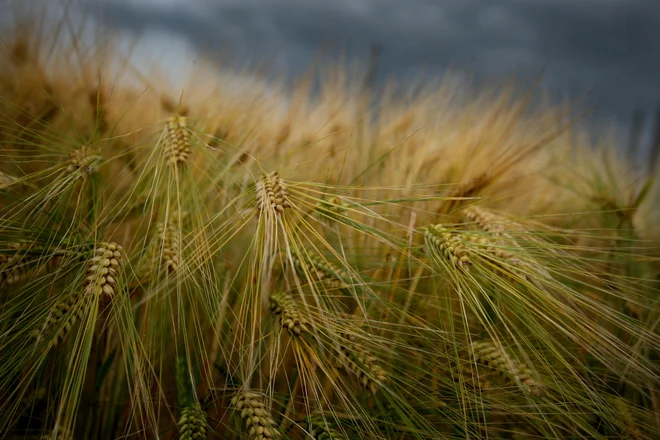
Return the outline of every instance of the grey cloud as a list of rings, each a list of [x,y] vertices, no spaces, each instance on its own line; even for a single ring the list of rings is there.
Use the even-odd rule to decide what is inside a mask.
[[[193,0],[161,7],[152,3],[109,1],[96,3],[90,11],[111,25],[126,30],[158,29],[180,35],[194,45],[211,49],[229,48],[233,58],[238,61],[278,59],[274,65],[293,75],[302,71],[321,49],[329,59],[343,53],[348,57],[367,57],[371,43],[380,43],[384,49],[381,59],[381,77],[388,75],[409,78],[422,71],[432,74],[441,74],[451,65],[482,77],[544,66],[546,83],[550,88],[584,93],[594,86],[600,87],[596,96],[600,114],[627,119],[635,107],[650,109],[660,103],[660,59],[655,48],[660,48],[660,4],[655,0],[439,0],[308,0],[228,1]]]

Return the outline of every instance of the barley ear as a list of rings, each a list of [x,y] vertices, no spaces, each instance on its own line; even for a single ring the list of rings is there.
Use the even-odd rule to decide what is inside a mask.
[[[167,162],[175,166],[181,166],[186,162],[191,153],[187,118],[184,116],[173,116],[166,122],[166,133],[165,158]]]
[[[475,341],[471,346],[475,359],[490,368],[496,371],[504,374],[511,379],[521,384],[525,390],[530,392],[539,397],[543,392],[545,386],[534,378],[532,370],[523,363],[511,359],[499,345],[489,341]]]
[[[293,336],[299,336],[304,332],[308,331],[308,327],[309,322],[300,312],[297,305],[290,295],[283,293],[275,293],[270,296],[270,308],[274,314],[279,316],[282,328],[287,329]]]
[[[385,370],[377,364],[377,358],[373,356],[370,352],[357,344],[353,336],[349,334],[342,334],[342,336],[348,342],[340,346],[339,353],[339,363],[345,367],[347,371],[352,372],[357,377],[359,384],[373,394],[377,393],[382,385],[387,379],[387,375]]]
[[[241,391],[234,396],[231,400],[231,404],[236,411],[240,413],[240,417],[243,419],[249,440],[262,440],[280,438],[280,434],[275,422],[264,404],[260,395],[250,391]]]
[[[115,243],[102,243],[94,251],[94,255],[88,262],[87,276],[84,290],[85,294],[99,296],[103,294],[112,298],[116,290],[116,281],[121,264],[123,248]]]
[[[257,207],[261,212],[270,211],[276,214],[282,214],[286,208],[292,207],[288,198],[288,191],[285,183],[276,171],[269,173],[263,173],[261,179],[257,182],[256,187]]]

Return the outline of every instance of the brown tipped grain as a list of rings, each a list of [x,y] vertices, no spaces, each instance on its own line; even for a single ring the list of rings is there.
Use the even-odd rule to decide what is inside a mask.
[[[116,282],[121,263],[123,248],[115,243],[102,243],[94,250],[94,256],[89,260],[84,290],[85,294],[99,296],[103,294],[112,298],[116,292]]]
[[[295,301],[287,293],[273,293],[270,298],[270,307],[274,314],[279,316],[282,327],[288,330],[293,335],[298,336],[307,331],[308,320],[301,314]]]
[[[261,212],[265,212],[269,211],[278,214],[283,213],[285,209],[291,207],[288,197],[288,193],[286,185],[277,172],[264,173],[256,185],[256,192],[258,208]]]
[[[246,433],[249,440],[262,440],[280,438],[280,434],[276,426],[275,422],[259,394],[249,391],[243,391],[238,393],[231,399],[231,403],[234,409],[240,413],[240,417],[244,420]]]
[[[173,165],[183,165],[187,160],[191,153],[190,148],[190,138],[188,130],[188,124],[186,116],[173,116],[168,121],[166,127],[166,146],[165,155],[167,162]]]

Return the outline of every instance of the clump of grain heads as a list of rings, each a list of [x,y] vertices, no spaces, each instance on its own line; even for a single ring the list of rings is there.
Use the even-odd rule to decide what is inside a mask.
[[[470,252],[465,246],[460,237],[452,233],[441,225],[431,225],[426,228],[425,235],[426,246],[432,253],[436,253],[442,256],[455,266],[464,269],[468,269],[471,263],[469,256]]]
[[[115,243],[111,242],[109,243],[102,243],[94,251],[94,256],[89,260],[84,290],[86,294],[97,296],[104,294],[112,298],[115,293],[117,276],[121,263],[123,248]]]
[[[258,209],[262,212],[270,210],[274,213],[283,213],[285,209],[291,207],[288,197],[288,193],[286,184],[279,176],[277,171],[269,173],[263,173],[261,178],[256,185],[256,193],[258,205]]]
[[[336,430],[331,427],[322,417],[318,416],[312,416],[307,418],[308,432],[310,437],[314,440],[345,440],[344,436]]]
[[[173,116],[167,121],[166,128],[166,133],[167,139],[165,147],[166,151],[165,152],[167,162],[175,166],[184,164],[191,153],[190,148],[190,141],[187,118],[184,116]]]
[[[90,145],[83,145],[70,153],[69,158],[69,163],[65,171],[70,174],[80,170],[81,174],[81,177],[91,174],[97,171],[99,162],[103,159],[98,153],[97,150]]]
[[[320,281],[327,289],[339,289],[348,287],[347,281],[351,279],[346,272],[335,265],[325,260],[321,255],[312,252],[303,254],[294,252],[292,256],[294,266],[299,275],[304,278],[310,276],[312,281]]]
[[[199,403],[195,403],[188,406],[182,410],[181,416],[177,424],[180,434],[180,440],[206,440],[209,428],[208,419],[206,414]]]
[[[286,329],[292,334],[298,336],[307,331],[309,322],[300,312],[297,305],[290,295],[283,293],[273,293],[270,298],[270,307],[274,314],[279,316],[282,327]]]
[[[489,341],[477,341],[472,343],[471,348],[476,360],[480,362],[499,373],[503,373],[515,381],[523,385],[524,389],[537,396],[542,394],[544,386],[533,377],[533,372],[525,364],[515,361],[508,356],[503,349],[494,343]]]
[[[342,337],[346,340],[346,344],[340,346],[338,355],[338,360],[339,364],[344,366],[348,371],[355,374],[361,386],[375,395],[387,378],[386,371],[377,364],[377,358],[372,355],[369,351],[360,346],[352,335],[343,333]]]
[[[280,437],[279,432],[276,427],[276,423],[268,411],[259,394],[248,391],[243,391],[238,393],[231,399],[231,403],[235,410],[240,412],[240,416],[244,421],[249,440],[262,440]]]

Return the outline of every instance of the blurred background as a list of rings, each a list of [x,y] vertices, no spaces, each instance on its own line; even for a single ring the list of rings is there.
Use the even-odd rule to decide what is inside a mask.
[[[657,162],[660,143],[660,2],[656,0],[128,0],[70,0],[48,3],[49,15],[55,19],[65,11],[74,19],[102,24],[117,35],[133,39],[138,35],[140,43],[133,52],[132,61],[138,65],[155,62],[167,67],[165,74],[175,83],[183,83],[201,57],[231,67],[239,80],[249,80],[247,72],[259,72],[261,77],[294,82],[314,63],[333,65],[339,60],[358,61],[362,64],[365,86],[376,91],[390,78],[407,87],[441,79],[450,73],[457,87],[477,87],[481,84],[518,77],[528,82],[541,74],[541,89],[557,103],[587,96],[581,107],[596,106],[584,121],[595,126],[594,132],[612,131],[620,145],[642,165]]]

